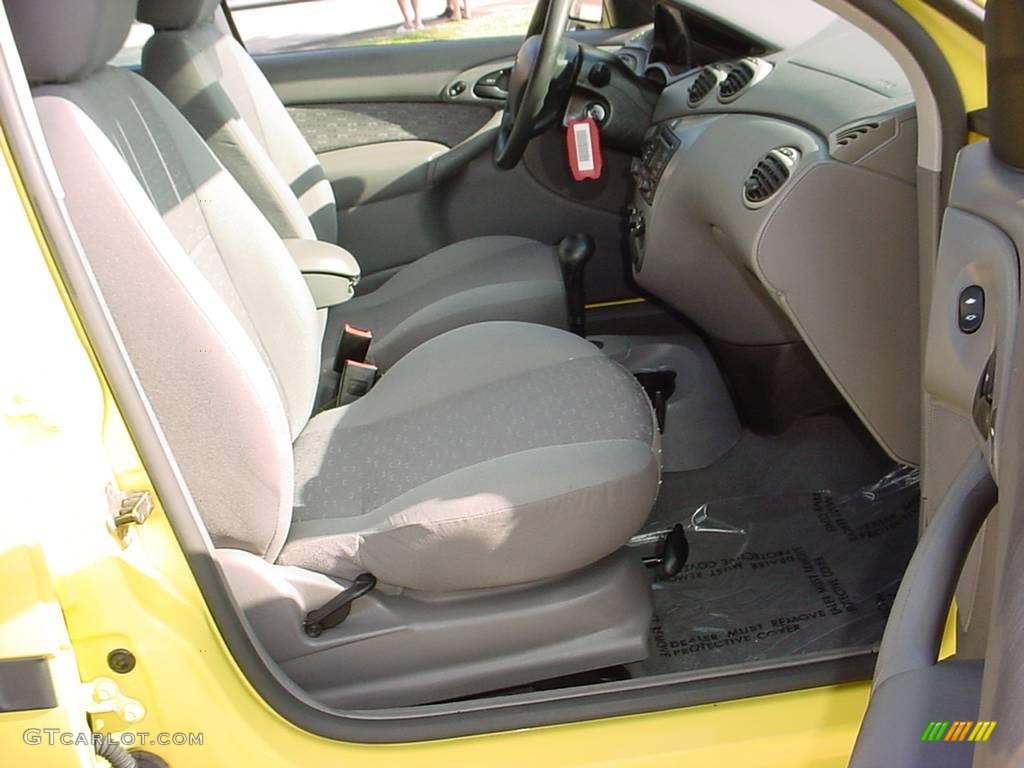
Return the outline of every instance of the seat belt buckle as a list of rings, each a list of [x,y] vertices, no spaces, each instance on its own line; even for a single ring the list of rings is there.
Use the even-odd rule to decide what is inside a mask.
[[[354,326],[346,323],[343,328],[341,337],[338,346],[334,363],[334,370],[341,373],[347,360],[359,363],[365,363],[368,356],[369,348],[372,341],[372,331]]]
[[[378,377],[378,368],[373,364],[351,360],[346,360],[343,364],[341,370],[337,401],[337,406],[343,406],[361,398],[371,389]]]

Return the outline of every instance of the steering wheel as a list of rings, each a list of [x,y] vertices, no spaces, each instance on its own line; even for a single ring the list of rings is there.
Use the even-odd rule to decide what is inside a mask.
[[[564,111],[568,96],[582,63],[579,46],[576,42],[565,38],[571,0],[548,0],[541,33],[528,35],[518,52],[509,77],[508,94],[495,145],[495,163],[499,169],[508,170],[514,168],[521,158],[530,140],[557,122]],[[531,32],[537,27],[538,17],[531,24]]]

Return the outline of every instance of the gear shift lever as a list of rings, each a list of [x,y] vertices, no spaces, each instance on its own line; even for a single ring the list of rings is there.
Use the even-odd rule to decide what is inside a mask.
[[[585,234],[575,234],[564,237],[558,245],[558,257],[562,272],[566,290],[569,328],[575,334],[585,337],[584,270],[587,263],[596,251],[593,238]]]

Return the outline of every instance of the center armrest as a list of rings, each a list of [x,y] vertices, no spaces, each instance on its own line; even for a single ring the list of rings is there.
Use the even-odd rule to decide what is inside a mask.
[[[318,308],[324,308],[345,302],[353,296],[353,290],[360,277],[360,267],[354,256],[345,249],[333,244],[321,241],[291,238],[284,238],[283,242],[305,278],[310,291]]]

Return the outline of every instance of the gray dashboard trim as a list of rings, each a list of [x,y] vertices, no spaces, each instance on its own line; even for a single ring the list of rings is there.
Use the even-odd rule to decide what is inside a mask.
[[[882,89],[840,74],[828,70],[814,64],[800,61],[794,59],[789,62],[790,66],[800,67],[811,71],[844,81],[859,87],[864,88],[884,97],[890,96]]]
[[[966,114],[962,93],[948,62],[935,42],[913,17],[894,3],[883,0],[820,0],[822,5],[838,11],[863,29],[867,29],[894,57],[906,73],[911,83],[919,117],[918,165],[927,170],[941,172],[940,204],[944,204],[956,153],[966,142]]]
[[[916,209],[916,194],[913,184],[858,166],[830,160],[813,165],[787,191],[786,199],[773,210],[754,249],[755,269],[844,398],[891,456],[901,463],[916,465],[920,463],[920,345]]]
[[[742,114],[695,115],[675,121],[673,131],[680,143],[660,178],[651,206],[638,196],[635,202],[646,218],[645,257],[635,280],[639,285],[678,309],[715,339],[733,344],[772,345],[798,340],[797,332],[754,272],[753,253],[769,214],[786,198],[787,191],[808,168],[828,155],[826,145],[816,134],[782,119]],[[743,203],[743,183],[752,168],[769,152],[783,146],[795,148],[802,156],[789,182],[764,207],[751,211]]]
[[[896,129],[872,151],[869,147],[856,164],[830,158],[828,145],[818,135],[787,120],[748,114],[694,115],[669,121],[679,146],[662,174],[651,206],[639,195],[633,201],[646,220],[644,257],[635,281],[694,321],[713,338],[734,344],[769,345],[801,338],[855,412],[894,459],[915,465],[919,460],[919,309],[916,207],[913,168],[914,142],[898,142]],[[749,169],[782,146],[795,149],[790,176],[776,194],[757,207],[746,204],[742,192]],[[885,171],[869,166],[873,153],[889,148]]]
[[[814,36],[835,20],[835,14],[823,8],[813,0],[773,0],[770,5],[772,12],[762,12],[751,14],[751,0],[688,0],[678,5],[691,9],[707,17],[743,30],[746,35],[773,49],[785,49],[797,46]]]
[[[654,115],[655,122],[682,116],[717,113],[740,113],[775,116],[812,129],[824,137],[837,128],[863,116],[887,112],[913,104],[911,85],[901,73],[897,64],[881,47],[842,21],[836,21],[825,32],[800,47],[764,57],[775,66],[762,80],[728,103],[710,97],[694,108],[688,105],[688,89],[700,72],[692,72],[663,90]],[[886,59],[873,65],[867,74],[857,74],[850,61],[872,57]],[[825,53],[833,49],[842,49],[840,53]]]

